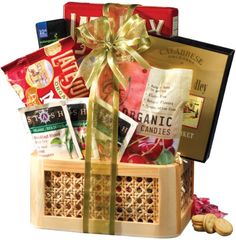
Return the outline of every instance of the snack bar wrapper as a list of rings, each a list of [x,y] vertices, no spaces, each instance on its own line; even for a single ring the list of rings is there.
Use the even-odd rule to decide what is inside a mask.
[[[52,98],[60,98],[64,99],[78,97],[88,97],[89,92],[85,85],[84,81],[81,77],[77,77],[78,66],[73,52],[74,42],[71,37],[68,37],[40,49],[35,52],[18,59],[2,67],[2,69],[7,76],[8,80],[22,101],[27,106],[42,105],[45,99]]]

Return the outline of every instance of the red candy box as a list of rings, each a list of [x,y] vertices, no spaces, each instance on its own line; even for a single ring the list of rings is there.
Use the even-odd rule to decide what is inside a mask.
[[[139,14],[141,18],[146,19],[146,26],[148,31],[158,35],[169,37],[178,35],[178,9],[169,7],[159,7],[141,6],[137,6],[133,14]],[[102,12],[103,4],[78,3],[73,2],[69,2],[64,5],[64,17],[69,23],[71,35],[75,38],[75,31],[76,27],[89,21],[97,18],[102,16]],[[77,42],[75,47],[75,51],[76,57],[79,57],[87,54],[88,50],[82,43]]]

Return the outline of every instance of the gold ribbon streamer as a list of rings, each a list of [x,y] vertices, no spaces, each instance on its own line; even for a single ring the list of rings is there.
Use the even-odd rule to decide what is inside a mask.
[[[88,109],[88,120],[86,144],[85,181],[84,189],[83,228],[83,232],[107,233],[114,234],[115,205],[117,161],[118,122],[119,100],[119,85],[126,89],[128,81],[119,68],[119,63],[130,57],[136,61],[144,68],[149,68],[149,63],[138,54],[146,50],[150,47],[150,40],[146,30],[145,21],[136,14],[132,15],[136,5],[105,4],[103,10],[104,16],[84,24],[77,28],[77,39],[92,50],[83,60],[80,65],[78,74],[85,79],[86,85],[90,89],[90,93]],[[96,164],[91,161],[92,153],[92,135],[94,124],[97,117],[95,111],[96,97],[96,92],[98,88],[98,81],[101,74],[108,64],[113,74],[113,94],[112,130],[111,134],[112,140],[111,148],[109,149],[111,158],[110,164],[103,164],[105,163]],[[91,195],[96,191],[94,181],[100,169],[104,171],[99,175],[106,175],[107,177],[109,191],[103,194],[104,203],[102,204],[95,201],[94,206],[91,206]],[[92,216],[92,208],[103,208],[106,216],[101,219],[101,216],[97,219]],[[105,201],[109,196],[109,202]]]

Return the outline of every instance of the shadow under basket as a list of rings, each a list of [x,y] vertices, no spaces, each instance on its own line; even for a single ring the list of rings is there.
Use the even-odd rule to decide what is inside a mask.
[[[178,163],[162,166],[156,165],[122,164],[118,164],[118,170],[116,194],[115,234],[120,235],[142,236],[149,237],[170,237],[179,236],[191,218],[191,213],[193,186],[194,163],[190,161],[188,162]],[[76,160],[61,161],[59,160],[41,160],[32,154],[31,163],[31,223],[36,226],[42,228],[72,231],[83,232],[83,196],[84,174],[84,161]],[[95,195],[99,197],[99,191],[103,191],[106,176],[95,178],[98,189]],[[100,214],[99,209],[93,209],[92,214],[92,218],[98,219]]]

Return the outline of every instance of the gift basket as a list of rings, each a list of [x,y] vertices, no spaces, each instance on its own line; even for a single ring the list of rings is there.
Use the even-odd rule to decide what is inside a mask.
[[[116,183],[116,192],[114,213],[115,234],[122,235],[144,236],[155,237],[167,237],[179,235],[191,218],[191,212],[193,188],[193,162],[183,163],[181,162],[163,166],[151,165],[144,166],[137,164],[118,164]],[[84,163],[76,161],[57,161],[48,159],[43,162],[33,156],[31,164],[31,222],[36,226],[44,228],[83,232],[83,197],[85,170]],[[100,176],[101,172],[92,179],[96,185],[97,189],[92,195],[90,215],[91,220],[90,225],[90,232],[97,233],[107,233],[106,227],[107,222],[104,216],[107,213],[97,207],[103,200],[99,198],[103,195],[107,187],[106,176]]]
[[[83,232],[154,237],[171,237],[179,235],[191,219],[194,189],[194,160],[205,162],[209,156],[226,84],[234,52],[233,50],[177,36],[178,32],[178,10],[174,8],[152,7],[132,5],[75,3],[71,2],[64,5],[64,19],[36,23],[39,49],[2,67],[11,85],[26,106],[19,110],[36,147],[31,159],[31,221],[36,227]]]

